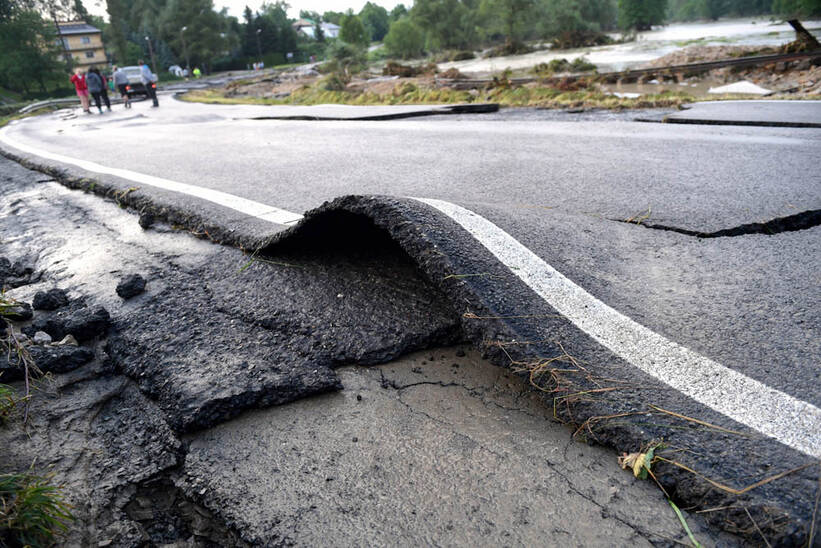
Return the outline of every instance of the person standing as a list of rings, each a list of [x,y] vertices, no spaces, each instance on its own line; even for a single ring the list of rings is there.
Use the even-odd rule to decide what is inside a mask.
[[[80,100],[84,112],[90,114],[89,103],[89,95],[86,77],[79,67],[75,69],[74,73],[69,80],[74,84],[76,92]]]
[[[131,108],[127,87],[128,83],[128,78],[125,72],[120,68],[114,65],[113,82],[120,94],[124,104],[124,108],[128,109]]]
[[[157,80],[156,76],[151,71],[148,65],[142,59],[137,62],[140,66],[140,74],[141,80],[150,98],[152,99],[153,103],[152,107],[157,107],[159,106],[155,88],[154,85]]]
[[[102,114],[101,102],[99,101],[102,99],[106,106],[108,111],[111,111],[110,101],[107,92],[107,81],[98,68],[92,66],[87,77],[87,81],[90,91],[101,114]],[[99,90],[97,90],[98,84],[99,86]]]
[[[86,79],[87,87],[92,96],[100,114],[102,114],[101,101],[101,91],[103,87],[103,82],[99,75],[95,71],[94,67],[92,67],[87,74]]]
[[[196,66],[193,70],[193,74],[195,78],[195,79],[199,79],[201,76],[201,72],[199,68],[197,67]]]

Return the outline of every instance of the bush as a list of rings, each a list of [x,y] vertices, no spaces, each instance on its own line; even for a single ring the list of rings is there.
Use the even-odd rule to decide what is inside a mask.
[[[328,47],[327,54],[333,64],[330,68],[334,71],[342,72],[346,75],[356,74],[365,68],[367,62],[366,57],[366,49],[360,46],[342,41],[335,41]]]
[[[566,72],[586,72],[595,71],[597,67],[584,57],[579,57],[570,62],[564,58],[553,59],[548,63],[540,63],[533,68],[530,72],[537,74],[548,74]]]
[[[320,87],[327,91],[345,91],[349,79],[346,77],[338,73],[331,73],[320,81]]]
[[[0,475],[0,545],[51,546],[57,536],[67,531],[67,523],[74,519],[69,506],[63,499],[60,487],[51,484],[51,476],[40,476],[29,473]]]
[[[405,59],[422,56],[424,48],[424,33],[412,22],[406,18],[393,22],[384,41],[385,47],[392,55]]]

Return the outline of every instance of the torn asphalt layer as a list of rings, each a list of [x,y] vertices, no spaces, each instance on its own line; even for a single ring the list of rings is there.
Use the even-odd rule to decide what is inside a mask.
[[[368,241],[365,234],[345,231],[351,214],[364,216],[390,235],[463,315],[463,327],[470,341],[479,344],[490,361],[526,374],[533,364],[551,358],[566,362],[565,356],[576,357],[585,364],[574,373],[560,373],[546,384],[545,403],[552,405],[557,417],[576,428],[578,434],[627,453],[660,441],[672,448],[657,469],[657,476],[668,493],[682,504],[721,509],[707,516],[732,532],[757,537],[757,525],[769,539],[783,539],[787,543],[806,541],[813,515],[811,502],[801,494],[815,491],[818,472],[807,457],[699,405],[634,368],[603,348],[530,292],[504,265],[489,257],[484,248],[458,226],[410,200],[381,197],[345,197],[309,212],[299,225],[274,237],[261,253],[276,256],[292,248],[318,246],[330,235],[334,235],[326,245],[344,247],[346,242]],[[791,473],[740,495],[731,492],[784,472]],[[739,478],[749,478],[750,482],[733,483]]]
[[[694,409],[677,394],[642,376],[590,341],[542,303],[535,303],[507,269],[492,259],[457,226],[421,206],[402,200],[372,197],[350,197],[322,207],[295,229],[274,239],[262,253],[262,257],[276,260],[313,245],[322,250],[324,233],[338,236],[330,241],[346,252],[385,238],[373,233],[373,226],[387,231],[429,281],[445,295],[457,312],[463,313],[462,324],[470,339],[483,346],[487,355],[496,363],[516,369],[540,357],[558,357],[562,347],[574,356],[583,357],[588,373],[561,379],[560,391],[546,397],[563,420],[583,427],[580,432],[621,450],[634,451],[657,438],[700,453],[676,455],[677,461],[711,478],[765,478],[804,463],[767,440],[750,439],[739,441],[736,436],[699,428],[648,408],[647,402],[666,409]],[[814,485],[811,471],[805,470],[760,487],[740,499],[770,539],[783,539],[788,543],[807,535],[809,516],[805,499],[794,494],[811,492]],[[672,465],[659,465],[662,483],[677,501],[684,503],[700,499],[704,505],[729,506],[740,501]],[[755,537],[747,512],[737,506],[709,515],[732,530]],[[741,429],[709,411],[696,409],[691,414],[712,424]],[[738,454],[763,454],[765,458],[740,460]],[[600,419],[617,413],[630,413],[618,421]],[[363,222],[351,223],[351,215],[363,218]],[[603,384],[617,378],[616,386]],[[585,398],[572,394],[587,391]]]

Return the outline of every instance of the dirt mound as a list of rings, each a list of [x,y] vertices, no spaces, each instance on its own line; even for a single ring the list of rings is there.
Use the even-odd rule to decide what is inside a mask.
[[[466,79],[466,76],[454,67],[445,71],[439,75],[441,78],[458,80],[461,79]]]

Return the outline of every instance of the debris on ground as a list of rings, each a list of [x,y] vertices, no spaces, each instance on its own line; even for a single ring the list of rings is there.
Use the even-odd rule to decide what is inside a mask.
[[[116,287],[116,293],[125,300],[132,298],[144,292],[146,285],[146,281],[140,274],[131,274],[121,280]]]
[[[778,92],[787,92],[795,96],[821,95],[821,56],[814,58],[807,58],[794,61],[782,61],[760,66],[748,67],[728,67],[716,69],[698,76],[687,78],[684,82],[691,83],[703,81],[718,84],[728,84],[742,80],[750,82],[758,86]],[[655,68],[713,61],[758,55],[770,55],[779,53],[777,49],[748,46],[721,46],[693,46],[676,51],[647,63],[644,68]]]
[[[54,288],[47,291],[39,291],[35,294],[32,302],[32,306],[35,310],[52,311],[67,305],[68,303],[68,296],[64,290],[58,288]]]
[[[708,91],[708,93],[715,94],[744,94],[764,96],[772,94],[773,91],[761,87],[748,81],[741,81],[736,83],[715,87],[711,87]]]

